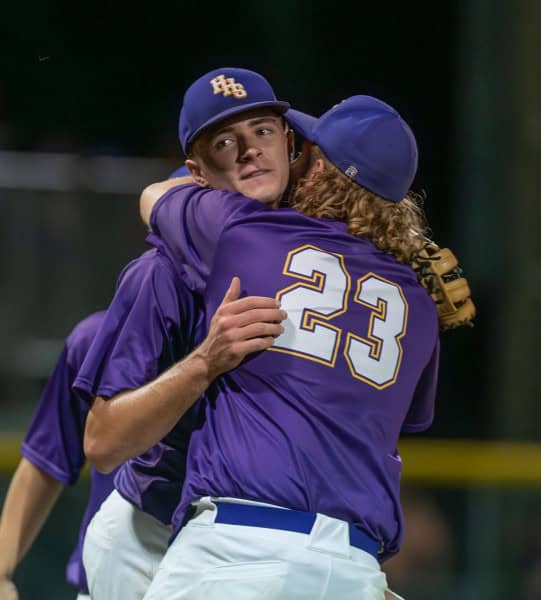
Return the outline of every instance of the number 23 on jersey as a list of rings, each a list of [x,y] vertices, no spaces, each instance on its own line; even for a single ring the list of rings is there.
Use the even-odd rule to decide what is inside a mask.
[[[282,323],[284,331],[269,350],[288,353],[329,366],[334,367],[341,347],[350,372],[352,376],[378,389],[383,389],[395,383],[400,367],[403,353],[401,342],[407,328],[408,304],[400,286],[371,272],[358,279],[352,289],[352,279],[346,268],[343,256],[326,251],[311,245],[306,245],[289,252],[282,273],[300,281],[279,291],[276,296],[289,318]],[[367,331],[362,332],[343,331],[332,323],[333,319],[347,312],[351,300],[370,312]]]

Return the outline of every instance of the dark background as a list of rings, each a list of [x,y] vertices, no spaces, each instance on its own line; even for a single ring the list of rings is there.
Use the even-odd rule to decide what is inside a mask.
[[[283,2],[270,3],[220,4],[148,3],[143,7],[121,2],[39,3],[8,5],[5,22],[18,25],[6,28],[2,43],[7,50],[1,54],[0,115],[4,122],[3,147],[19,150],[168,157],[179,162],[181,158],[176,131],[183,90],[198,76],[218,66],[241,66],[259,71],[271,81],[278,96],[291,102],[293,106],[317,116],[342,99],[356,93],[375,95],[397,107],[415,131],[420,148],[420,163],[414,189],[427,193],[426,210],[436,239],[443,245],[452,244],[453,183],[456,167],[453,156],[456,131],[457,50],[459,30],[458,3],[442,3],[436,11],[401,3],[389,7],[371,3],[341,2],[332,8],[314,2]],[[470,332],[457,332],[449,336],[443,352],[443,369],[452,348],[476,339]],[[470,374],[463,370],[448,385],[461,387]],[[438,417],[446,421],[448,409],[454,403],[446,400],[441,403],[445,414]],[[471,433],[480,433],[481,419],[472,424]],[[475,377],[466,384],[477,392],[479,383]],[[96,309],[108,300],[106,295]]]

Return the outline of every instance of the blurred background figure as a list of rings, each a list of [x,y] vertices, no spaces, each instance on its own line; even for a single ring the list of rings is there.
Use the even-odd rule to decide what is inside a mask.
[[[104,312],[97,312],[82,320],[69,335],[41,397],[21,447],[22,458],[10,483],[0,518],[0,600],[16,600],[12,581],[17,568],[39,534],[64,487],[76,484],[85,462],[83,447],[84,429],[89,407],[72,389],[72,385],[92,341],[103,319]],[[82,546],[88,523],[103,501],[113,491],[113,481],[116,470],[104,476],[91,468],[92,479],[91,492],[79,530],[77,542],[66,567],[66,579],[79,594],[78,599],[88,598],[87,582],[82,562]]]
[[[525,600],[536,600],[541,598],[541,557],[538,556],[532,567],[531,571],[527,575],[525,585]]]
[[[453,582],[455,540],[449,523],[443,511],[429,493],[411,488],[402,491],[402,501],[405,523],[405,533],[404,540],[400,553],[385,563],[383,568],[387,575],[390,585],[407,599],[421,600],[450,599]]]

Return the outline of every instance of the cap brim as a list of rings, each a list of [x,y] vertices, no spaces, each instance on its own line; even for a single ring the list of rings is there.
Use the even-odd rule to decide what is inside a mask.
[[[186,141],[186,146],[185,151],[193,142],[197,136],[210,126],[230,117],[238,114],[259,108],[271,108],[282,114],[290,109],[290,104],[282,101],[261,101],[263,102],[245,103],[240,105],[226,110],[214,116],[199,127],[193,134],[190,139]]]
[[[294,109],[289,109],[284,115],[284,117],[293,128],[293,129],[299,133],[305,138],[314,143],[313,135],[313,131],[318,119],[313,116]]]

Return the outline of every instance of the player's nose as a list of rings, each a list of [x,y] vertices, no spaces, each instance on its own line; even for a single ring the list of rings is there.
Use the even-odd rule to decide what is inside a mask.
[[[239,152],[239,160],[242,161],[250,160],[260,155],[262,152],[255,138],[243,138],[241,141],[240,139],[238,144]]]

